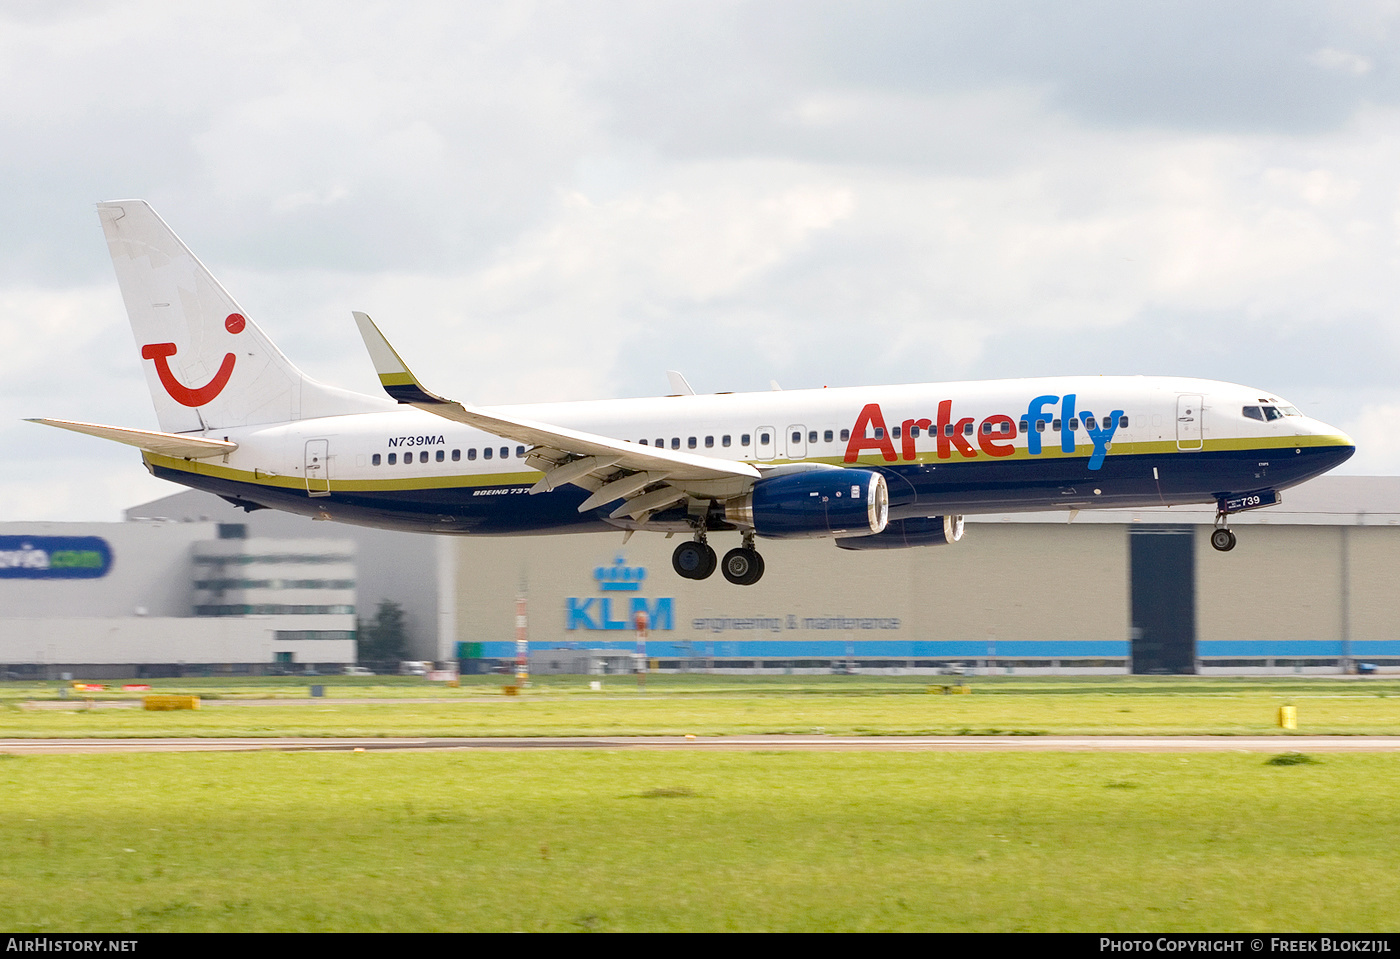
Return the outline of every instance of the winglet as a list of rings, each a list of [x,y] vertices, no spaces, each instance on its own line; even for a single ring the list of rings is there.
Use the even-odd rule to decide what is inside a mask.
[[[403,404],[448,404],[452,402],[425,389],[367,314],[354,310],[353,316],[379,378],[381,384],[390,397]]]

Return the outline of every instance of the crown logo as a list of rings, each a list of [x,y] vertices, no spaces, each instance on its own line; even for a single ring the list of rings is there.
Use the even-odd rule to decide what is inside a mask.
[[[594,577],[598,582],[602,591],[625,591],[634,592],[640,590],[642,582],[646,577],[645,567],[627,567],[623,556],[618,555],[611,567],[601,566],[594,569]]]

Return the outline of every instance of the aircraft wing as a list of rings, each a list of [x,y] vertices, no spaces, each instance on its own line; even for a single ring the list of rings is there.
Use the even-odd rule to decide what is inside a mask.
[[[216,440],[200,437],[55,419],[35,418],[27,421],[69,430],[110,440],[158,454],[189,459],[200,459],[227,455],[238,448],[238,444],[232,441]]]
[[[489,411],[438,396],[423,387],[369,317],[357,311],[353,315],[385,391],[398,402],[534,447],[527,461],[546,474],[531,490],[535,494],[570,482],[594,493],[579,508],[581,513],[621,498],[627,500],[611,516],[631,515],[635,520],[679,502],[688,496],[730,498],[746,491],[762,474],[749,464],[648,446]]]

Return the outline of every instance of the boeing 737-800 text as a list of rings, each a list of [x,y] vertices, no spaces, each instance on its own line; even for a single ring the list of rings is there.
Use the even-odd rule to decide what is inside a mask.
[[[886,549],[951,543],[961,538],[963,514],[1215,503],[1218,512],[1211,544],[1224,551],[1236,544],[1227,516],[1278,502],[1280,491],[1336,467],[1355,452],[1351,438],[1265,391],[1214,381],[1157,377],[1074,377],[707,395],[480,408],[442,398],[421,385],[368,316],[354,315],[387,397],[367,396],[318,383],[292,364],[143,200],[100,203],[98,210],[155,405],[160,432],[48,419],[38,421],[138,447],[152,474],[226,498],[250,510],[267,507],[330,520],[423,532],[498,535],[618,529],[688,534],[672,555],[679,575],[704,580],[718,567],[732,584],[756,583],[765,569],[754,538],[826,537],[846,549]],[[736,532],[741,542],[720,560],[706,539],[717,532]]]

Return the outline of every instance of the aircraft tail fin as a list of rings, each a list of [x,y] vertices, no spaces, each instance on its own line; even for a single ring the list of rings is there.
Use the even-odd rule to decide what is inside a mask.
[[[98,203],[98,210],[162,431],[184,433],[384,409],[384,400],[328,386],[305,375],[282,353],[144,200],[124,200]]]

